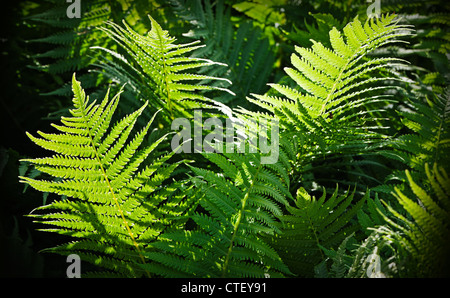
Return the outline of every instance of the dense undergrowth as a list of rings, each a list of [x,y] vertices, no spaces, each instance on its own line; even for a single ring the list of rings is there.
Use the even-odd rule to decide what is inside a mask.
[[[265,0],[245,1],[183,1],[179,0],[81,1],[81,19],[66,17],[66,2],[49,0],[41,2],[28,1],[12,6],[10,18],[6,18],[3,57],[7,79],[2,81],[2,140],[0,170],[3,198],[0,231],[3,253],[1,267],[3,276],[65,276],[65,255],[78,254],[84,262],[82,276],[172,277],[448,277],[450,245],[450,148],[449,31],[449,4],[442,1],[381,1],[378,12],[369,2],[320,0],[310,1]],[[180,126],[173,123],[192,124],[183,143],[174,141]],[[229,130],[247,133],[247,139],[235,135],[218,142],[215,133]]]

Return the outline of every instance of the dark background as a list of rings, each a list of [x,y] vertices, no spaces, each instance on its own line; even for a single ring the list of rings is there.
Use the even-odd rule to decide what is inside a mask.
[[[30,44],[25,41],[35,37],[32,29],[25,24],[21,18],[21,1],[3,1],[1,5],[2,9],[0,20],[0,58],[1,62],[0,99],[0,234],[0,277],[48,277],[65,276],[65,269],[67,265],[64,258],[53,254],[41,254],[37,251],[56,243],[44,232],[36,231],[36,226],[29,217],[24,216],[43,203],[43,195],[28,190],[24,192],[24,184],[19,184],[19,162],[21,158],[37,156],[41,153],[39,147],[34,145],[26,136],[25,131],[36,131],[48,126],[49,121],[44,119],[47,114],[63,103],[61,99],[40,96],[41,92],[57,86],[53,78],[46,74],[30,68],[32,61],[31,53],[37,50],[38,44]]]

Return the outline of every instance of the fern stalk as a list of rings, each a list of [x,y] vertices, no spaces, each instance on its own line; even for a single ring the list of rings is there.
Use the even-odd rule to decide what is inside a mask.
[[[238,230],[246,205],[248,199],[251,191],[254,185],[256,179],[253,179],[251,184],[246,193],[242,201],[242,206],[240,210],[239,211],[238,217],[233,229],[232,237],[230,241],[230,244],[226,254],[222,273],[222,277],[224,277],[227,271],[228,264],[231,253],[233,248],[234,242],[234,240],[238,231]],[[261,168],[262,163],[260,163],[257,169],[254,177],[258,177],[257,176]]]
[[[91,139],[91,144],[92,148],[94,148],[95,155],[98,165],[99,165],[104,178],[107,184],[115,204],[120,215],[126,228],[128,233],[132,240],[133,244],[135,247],[143,264],[145,264],[145,260],[142,254],[139,246],[132,231],[131,230],[129,225],[125,217],[121,207],[116,197],[115,191],[112,187],[108,177],[100,160],[98,153],[94,144],[92,136],[90,130],[89,131],[89,136]],[[84,109],[82,109],[85,120],[87,122],[86,116],[84,112]],[[150,273],[146,270],[147,277],[151,277]],[[75,94],[79,94],[75,92],[75,90],[74,89]],[[144,106],[148,105],[146,103]]]

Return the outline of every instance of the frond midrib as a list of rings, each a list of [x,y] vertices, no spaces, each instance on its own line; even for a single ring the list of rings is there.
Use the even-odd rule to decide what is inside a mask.
[[[159,45],[162,56],[162,74],[164,78],[163,82],[165,85],[165,89],[167,93],[167,107],[169,111],[171,119],[174,119],[172,108],[171,97],[170,86],[168,68],[166,61],[166,49],[164,46],[164,40],[162,35],[161,37],[161,33],[158,29],[154,24],[152,24],[153,28],[151,29],[155,29],[158,39],[158,45]]]
[[[95,159],[99,166],[102,175],[109,189],[115,204],[123,222],[128,233],[137,251],[142,262],[145,264],[145,260],[142,254],[141,250],[131,229],[125,217],[122,209],[116,195],[114,190],[104,168],[96,146],[95,145],[91,130],[89,126],[89,119],[86,113],[85,107],[80,96],[76,96],[80,101],[80,112],[81,110],[83,120],[86,124],[87,129],[91,144],[90,144],[92,148],[95,155]],[[151,277],[149,272],[146,270],[148,277]]]
[[[226,254],[225,259],[224,265],[222,271],[222,277],[224,277],[228,268],[229,260],[233,248],[234,242],[234,240],[238,231],[239,226],[243,216],[245,207],[248,199],[250,195],[252,189],[256,181],[256,178],[262,166],[262,163],[259,163],[259,165],[257,169],[255,175],[254,173],[252,181],[246,192],[242,201],[242,205],[237,219],[235,225],[234,223],[234,227],[231,240],[230,239],[230,244]]]
[[[368,36],[368,37],[359,47],[359,48],[354,50],[354,54],[350,57],[347,60],[345,64],[341,69],[338,76],[334,82],[330,92],[329,92],[327,97],[324,102],[320,111],[319,115],[322,116],[325,111],[327,105],[330,100],[335,93],[337,87],[341,82],[341,78],[345,73],[349,65],[355,63],[364,56],[364,52],[366,51],[367,46],[371,44],[372,42],[378,38],[379,38],[378,34],[373,35],[375,36]]]

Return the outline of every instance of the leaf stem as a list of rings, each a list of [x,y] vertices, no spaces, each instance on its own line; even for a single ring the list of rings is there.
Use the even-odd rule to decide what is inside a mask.
[[[93,136],[92,136],[90,128],[88,126],[88,132],[92,148],[95,154],[95,158],[99,165],[103,176],[113,198],[113,200],[124,223],[126,229],[136,249],[143,264],[145,264],[145,260],[142,254],[141,250],[131,229],[125,217],[115,193],[104,168],[95,145]],[[83,118],[86,123],[89,123],[87,116],[85,112],[85,108],[84,104],[80,104],[80,109],[82,113]],[[145,271],[148,277],[152,277],[146,269]]]
[[[260,162],[256,172],[254,176],[253,177],[252,182],[245,195],[242,201],[242,205],[236,222],[235,222],[231,240],[230,243],[227,253],[222,271],[222,277],[226,277],[225,276],[229,262],[229,260],[234,244],[234,240],[236,236],[239,226],[243,216],[245,207],[251,191],[255,183],[256,179],[255,177],[258,175],[259,171],[261,168],[262,163]]]

